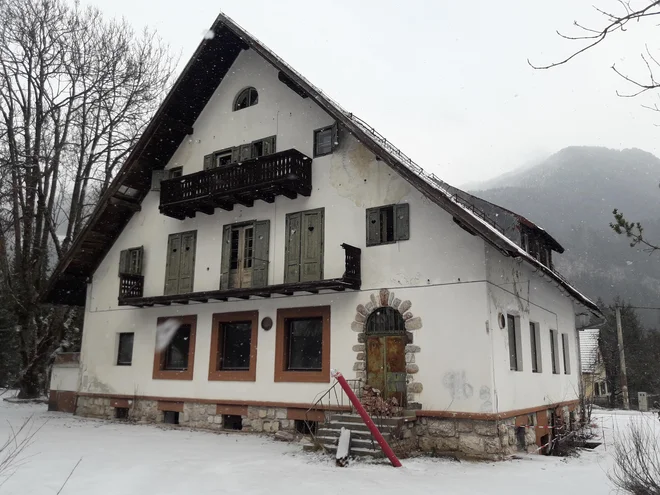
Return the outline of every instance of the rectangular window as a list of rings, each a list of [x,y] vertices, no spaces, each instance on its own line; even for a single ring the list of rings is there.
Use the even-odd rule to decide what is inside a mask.
[[[570,355],[569,336],[566,332],[561,334],[562,340],[562,349],[563,353],[564,373],[569,375],[571,372],[570,359]]]
[[[228,225],[223,226],[223,237],[221,267],[221,289],[256,287],[262,287],[267,285],[269,258],[269,234],[270,222],[266,220],[240,224]]]
[[[176,370],[180,371],[188,369],[188,359],[190,348],[190,342],[191,326],[183,324],[177,329],[166,348],[165,353],[164,370]]]
[[[324,128],[318,129],[314,131],[314,144],[313,157],[318,157],[331,154],[333,151],[337,137],[337,128],[335,124]]]
[[[522,371],[522,367],[520,349],[520,330],[517,324],[517,318],[512,315],[507,315],[508,340],[509,344],[510,369],[516,371]]]
[[[530,322],[530,342],[532,362],[532,372],[538,373],[542,373],[542,355],[540,333],[540,329],[539,324],[534,322]]]
[[[136,247],[120,251],[119,275],[142,275],[142,263],[144,251],[144,247]]]
[[[322,349],[323,321],[322,317],[310,317],[312,318],[290,319],[285,319],[286,359],[287,364],[286,369],[290,371],[320,371],[322,368]]]
[[[169,170],[169,178],[177,178],[182,176],[183,174],[183,167],[175,167]]]
[[[372,208],[366,210],[366,246],[372,246],[386,244],[409,239],[409,206],[406,202],[401,204],[389,205],[380,207]]]
[[[292,213],[286,216],[285,231],[285,264],[284,283],[315,281],[323,279],[324,228],[324,208]]]
[[[559,359],[558,350],[558,344],[557,331],[550,329],[551,350],[552,372],[554,374],[559,374],[559,364],[558,357]]]
[[[279,309],[277,316],[276,345],[275,382],[327,382],[331,379],[329,375],[330,355],[330,307],[311,307],[309,308]]]
[[[188,293],[193,291],[195,261],[196,241],[197,231],[190,231],[188,232],[179,233],[169,235],[168,240],[165,276],[165,283],[164,294],[168,295]]]
[[[258,311],[213,314],[211,345],[211,352],[209,364],[209,380],[246,381],[254,381],[256,377],[256,362],[258,327]]]
[[[134,333],[120,333],[119,338],[117,358],[117,365],[122,366],[130,366],[132,363],[133,348],[134,338]]]
[[[156,347],[154,357],[153,379],[169,379],[192,380],[193,375],[196,331],[196,315],[157,318]]]

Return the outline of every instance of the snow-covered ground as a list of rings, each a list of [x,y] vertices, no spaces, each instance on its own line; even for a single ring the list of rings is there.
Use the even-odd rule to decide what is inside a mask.
[[[302,452],[301,445],[276,442],[266,437],[237,433],[219,434],[147,425],[135,425],[79,418],[68,414],[47,412],[44,404],[11,404],[0,400],[0,444],[31,415],[34,429],[40,427],[16,471],[9,477],[0,481],[0,494],[56,494],[78,461],[82,460],[62,491],[62,495],[116,494],[270,494],[277,493],[313,495],[348,493],[386,493],[501,494],[616,494],[606,476],[611,464],[612,441],[631,420],[642,419],[640,413],[609,412],[597,415],[598,428],[606,442],[593,451],[585,450],[577,457],[566,458],[531,456],[518,460],[495,463],[476,463],[429,459],[404,460],[402,469],[365,462],[352,462],[348,468],[339,468],[328,458]],[[660,424],[650,412],[645,418],[660,432]]]

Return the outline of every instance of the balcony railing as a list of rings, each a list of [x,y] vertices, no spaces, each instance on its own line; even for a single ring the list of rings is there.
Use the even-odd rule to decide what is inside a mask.
[[[195,216],[196,211],[212,215],[216,207],[231,211],[236,203],[251,207],[256,199],[272,203],[276,196],[283,195],[294,200],[298,194],[309,197],[312,187],[312,160],[297,150],[291,149],[285,151],[163,181],[161,185],[160,202],[160,211],[165,215],[180,219]]]
[[[143,297],[144,276],[140,275],[124,274],[120,274],[120,282],[119,299],[138,297]]]
[[[225,301],[232,299],[268,298],[275,294],[290,296],[296,293],[308,293],[315,294],[323,290],[336,291],[359,290],[361,286],[361,249],[343,243],[341,246],[345,252],[344,271],[343,276],[339,278],[300,282],[294,282],[257,287],[239,288],[234,288],[169,295],[147,297],[143,297],[143,277],[134,275],[121,275],[119,305],[141,307],[158,305],[187,304],[191,302],[205,303],[210,300]]]

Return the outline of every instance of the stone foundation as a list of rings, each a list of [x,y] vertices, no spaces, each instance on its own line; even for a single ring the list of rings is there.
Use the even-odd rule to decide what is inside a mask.
[[[160,410],[158,401],[139,399],[135,400],[100,398],[79,396],[77,405],[76,414],[80,416],[107,419],[116,419],[116,407],[128,407],[128,420],[143,423],[163,423],[165,414]],[[233,415],[240,415],[242,419],[242,431],[264,433],[274,433],[282,430],[287,431],[295,431],[296,419],[289,419],[290,415],[287,408],[249,406],[240,408],[244,414],[236,414],[238,410],[229,412]],[[187,402],[182,404],[182,411],[179,411],[179,425],[193,428],[215,430],[224,430],[223,421],[223,413],[218,414],[218,405],[212,404]],[[298,414],[304,410],[297,409]],[[228,406],[228,409],[239,406]]]

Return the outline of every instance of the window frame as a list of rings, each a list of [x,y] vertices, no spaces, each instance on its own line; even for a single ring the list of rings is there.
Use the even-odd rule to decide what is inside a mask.
[[[561,374],[559,359],[558,336],[558,331],[550,328],[549,335],[550,333],[551,348],[552,374],[557,375]]]
[[[143,276],[144,245],[125,249],[120,251],[120,255],[118,273],[119,276],[126,275],[130,275]],[[134,270],[133,261],[134,254],[136,261],[136,267]]]
[[[315,158],[329,155],[333,153],[335,148],[334,139],[336,136],[336,123],[331,125],[322,127],[313,131],[313,158]],[[324,131],[330,131],[330,136],[331,140],[330,145],[330,151],[323,153],[318,153],[317,141],[317,137]]]
[[[522,354],[522,346],[520,330],[520,318],[514,314],[507,314],[507,330],[509,349],[509,360],[510,370],[519,372],[523,371]],[[513,321],[513,327],[512,329],[509,322]]]
[[[330,362],[331,338],[330,334],[331,322],[331,306],[320,306],[316,307],[310,307],[277,309],[277,316],[275,360],[274,382],[308,382],[325,383],[330,382]],[[286,370],[287,358],[285,345],[286,341],[286,319],[315,318],[322,317],[322,336],[321,371]]]
[[[186,370],[168,370],[164,368],[167,347],[159,351],[155,346],[154,350],[153,379],[186,380],[192,380],[193,377],[195,352],[197,315],[187,315],[183,316],[161,317],[157,318],[156,339],[157,335],[158,327],[171,319],[179,320],[180,325],[190,325],[190,338],[188,353],[188,366]]]
[[[532,362],[531,367],[533,373],[542,373],[542,348],[540,334],[540,326],[538,322],[529,321],[530,331],[530,342],[531,358]]]
[[[212,318],[211,341],[208,378],[209,381],[256,381],[257,350],[259,318],[259,311],[254,311],[219,313],[213,314]],[[218,369],[218,363],[221,356],[221,352],[220,345],[222,341],[222,331],[221,327],[222,323],[241,322],[250,320],[251,326],[250,354],[249,367],[247,370],[226,370]]]
[[[409,203],[398,203],[394,204],[383,205],[366,209],[365,223],[366,229],[366,246],[368,247],[393,244],[410,239],[410,208]],[[382,231],[381,220],[382,211],[389,208],[392,208],[393,222],[393,241],[383,241],[380,237],[380,232]],[[378,223],[379,239],[377,243],[370,237],[369,220],[370,215],[375,213],[378,215]],[[400,232],[400,230],[397,219],[401,211],[408,218],[402,223],[407,224],[404,232]]]
[[[571,374],[570,351],[570,342],[568,333],[561,333],[562,347],[563,364],[564,368],[564,374],[569,375]]]
[[[259,93],[254,86],[249,86],[244,88],[239,91],[234,99],[232,107],[232,111],[239,111],[257,105],[259,102]],[[248,103],[245,107],[237,108],[238,102],[245,92],[248,92]],[[256,95],[256,100],[253,101],[252,92]]]
[[[134,348],[134,342],[135,332],[119,332],[118,335],[117,345],[116,362],[115,361],[116,366],[132,366],[132,360]],[[130,352],[130,360],[127,362],[121,362],[120,360],[122,345],[122,338],[129,335],[133,336],[132,337]]]
[[[169,169],[168,180],[174,178],[182,177],[183,173],[183,168],[182,166],[179,166]]]

